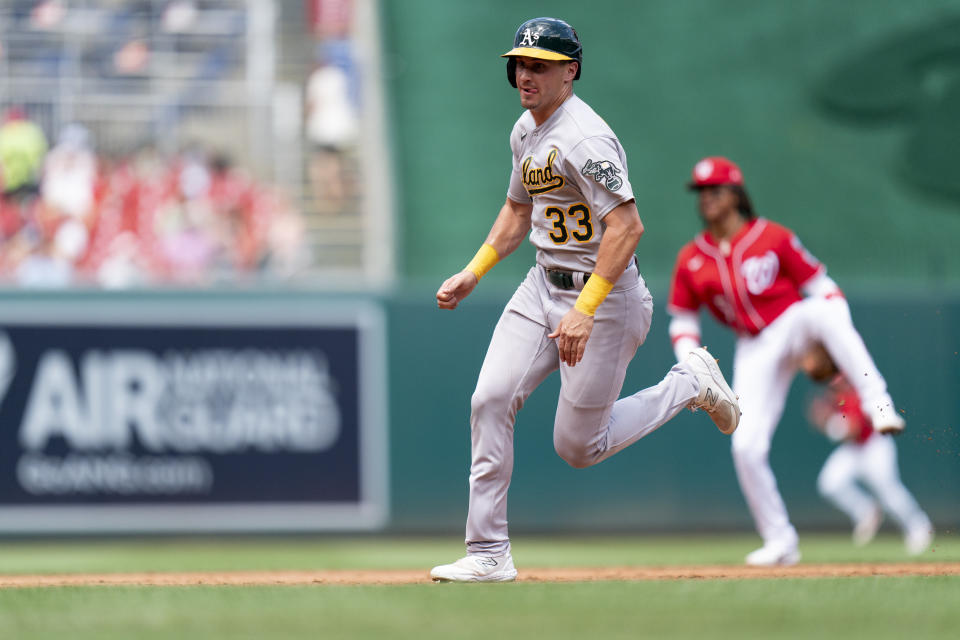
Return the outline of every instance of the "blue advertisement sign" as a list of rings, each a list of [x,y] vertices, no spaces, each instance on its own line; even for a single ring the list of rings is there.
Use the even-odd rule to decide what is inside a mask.
[[[175,312],[140,302],[77,307],[61,301],[58,312],[7,305],[0,313],[0,532],[123,532],[286,531],[374,529],[384,526],[387,517],[384,330],[380,309],[364,302],[332,309],[273,306],[256,314],[237,304],[188,304]]]

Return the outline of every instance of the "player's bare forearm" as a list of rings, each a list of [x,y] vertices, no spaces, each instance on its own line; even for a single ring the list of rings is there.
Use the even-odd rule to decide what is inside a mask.
[[[485,243],[494,248],[501,259],[505,257],[517,249],[531,229],[531,222],[532,204],[519,203],[507,198],[498,215],[486,239]]]
[[[611,282],[616,282],[628,265],[633,256],[640,238],[644,232],[644,228],[633,200],[615,207],[604,217],[603,221],[606,226],[599,248],[594,273]]]
[[[517,248],[530,230],[532,205],[514,202],[508,198],[499,213],[484,243],[495,249],[498,258],[502,258],[511,253]],[[447,279],[436,293],[438,308],[451,310],[456,308],[461,300],[467,297],[478,284],[478,276],[469,270],[464,270]]]

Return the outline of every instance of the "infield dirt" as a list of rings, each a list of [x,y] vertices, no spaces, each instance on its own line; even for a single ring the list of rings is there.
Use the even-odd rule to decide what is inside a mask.
[[[241,586],[304,585],[390,585],[428,583],[430,579],[426,570],[329,570],[325,571],[269,571],[67,574],[0,575],[0,588],[24,588],[78,586]],[[538,568],[520,569],[519,582],[574,582],[607,581],[684,580],[690,579],[721,580],[795,578],[833,578],[883,576],[891,577],[960,575],[960,562],[944,563],[830,564],[814,564],[789,567],[703,566],[663,567]]]

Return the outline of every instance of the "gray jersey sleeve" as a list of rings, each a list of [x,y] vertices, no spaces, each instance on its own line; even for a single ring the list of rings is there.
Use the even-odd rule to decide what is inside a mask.
[[[594,136],[583,140],[570,151],[565,158],[565,174],[574,180],[588,202],[592,203],[594,214],[600,220],[610,211],[619,205],[634,198],[631,185],[628,179],[625,152],[617,140],[607,136]]]
[[[510,137],[510,143],[512,154],[512,170],[507,193],[507,197],[516,202],[523,203],[531,203],[532,199],[524,186],[522,181],[521,158],[523,143],[526,138],[526,131],[521,122],[519,120],[514,127]]]

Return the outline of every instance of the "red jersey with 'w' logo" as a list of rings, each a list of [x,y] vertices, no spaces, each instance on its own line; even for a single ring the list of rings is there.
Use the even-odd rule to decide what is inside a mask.
[[[740,333],[755,335],[772,322],[792,304],[802,299],[800,290],[803,284],[823,270],[823,265],[804,248],[794,233],[787,228],[763,218],[758,218],[747,222],[729,243],[718,244],[709,233],[703,232],[680,250],[675,266],[668,303],[668,312],[695,312],[704,304],[721,323]]]

